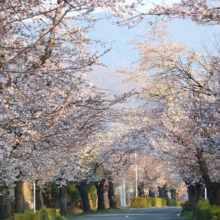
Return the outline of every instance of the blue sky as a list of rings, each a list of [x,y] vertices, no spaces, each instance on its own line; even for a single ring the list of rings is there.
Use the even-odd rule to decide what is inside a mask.
[[[127,27],[120,27],[113,25],[107,20],[100,20],[96,25],[94,30],[87,35],[93,38],[100,39],[105,42],[108,42],[112,44],[112,50],[101,59],[103,62],[111,68],[121,68],[125,67],[130,63],[136,59],[137,59],[137,55],[135,51],[130,51],[129,48],[130,48],[129,41],[133,40],[138,38],[137,35],[141,35],[145,33],[150,28],[145,20],[140,23],[135,27],[129,30]],[[219,26],[200,26],[196,24],[190,20],[175,19],[167,23],[168,27],[171,32],[170,37],[176,37],[176,40],[182,44],[187,46],[190,48],[199,52],[204,52],[203,46],[207,46],[212,49],[215,36],[219,37]]]
[[[88,74],[88,78],[92,83],[100,88],[120,94],[129,90],[128,85],[119,83],[124,76],[114,72],[115,69],[124,68],[129,66],[129,64],[136,60],[138,56],[136,52],[129,49],[130,48],[129,41],[137,39],[137,35],[141,35],[148,31],[149,27],[146,20],[144,20],[135,27],[130,29],[127,27],[119,27],[111,23],[111,21],[103,19],[98,22],[95,26],[94,30],[87,34],[89,37],[102,40],[104,42],[108,42],[110,46],[111,44],[112,50],[100,59],[104,64],[108,66],[107,68],[103,67],[93,67],[94,71]],[[205,53],[204,46],[208,47],[211,51],[214,48],[213,45],[215,38],[220,39],[219,26],[200,26],[193,22],[189,19],[184,20],[180,19],[174,19],[168,22],[168,28],[171,32],[171,37],[176,37],[176,40],[182,44],[195,51]],[[103,14],[100,11],[100,13],[93,14],[99,17]],[[166,3],[172,3],[175,1],[166,1]],[[153,6],[149,2],[148,7]],[[154,1],[154,3],[159,3],[159,1]],[[146,8],[142,8],[142,10],[146,10]],[[131,102],[130,106],[133,105]]]

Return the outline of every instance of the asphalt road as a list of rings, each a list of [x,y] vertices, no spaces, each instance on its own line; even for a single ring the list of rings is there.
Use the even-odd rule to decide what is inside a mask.
[[[177,207],[165,207],[161,208],[152,208],[132,209],[127,209],[125,210],[108,212],[95,214],[79,217],[75,219],[84,220],[122,220],[126,219],[127,220],[186,220],[186,218],[180,217],[177,214],[181,212],[181,208]]]

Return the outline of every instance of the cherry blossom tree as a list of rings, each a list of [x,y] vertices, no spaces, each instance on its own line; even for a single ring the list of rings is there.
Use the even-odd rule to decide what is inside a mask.
[[[2,130],[2,141],[8,145],[17,149],[19,144],[23,144],[27,141],[34,145],[33,149],[39,148],[39,143],[34,143],[37,138],[44,138],[44,148],[47,144],[46,138],[60,132],[59,131],[54,132],[56,127],[63,131],[68,129],[68,124],[62,125],[67,117],[66,113],[72,114],[71,118],[84,118],[85,121],[78,125],[78,131],[78,135],[86,133],[81,130],[86,127],[88,132],[89,118],[94,116],[97,111],[93,108],[93,113],[86,119],[86,115],[78,111],[80,106],[85,109],[92,108],[98,103],[92,100],[102,96],[101,92],[96,95],[91,91],[92,85],[86,84],[82,74],[76,74],[77,71],[86,71],[86,67],[99,62],[97,53],[91,54],[87,47],[93,43],[83,33],[88,31],[95,19],[91,19],[84,17],[95,7],[101,6],[99,5],[78,4],[75,2],[63,2],[59,1],[55,2],[51,1],[46,2],[42,1],[32,2],[33,1],[13,2],[5,1],[1,3],[1,27],[2,32],[1,43],[1,76]],[[89,25],[86,27],[73,26],[68,24],[71,19],[88,21]],[[84,15],[72,15],[77,12]],[[90,122],[90,129],[92,134],[92,127]],[[107,4],[103,6],[110,6]],[[55,127],[55,120],[57,124]]]
[[[1,104],[0,111],[0,136],[1,140],[0,157],[1,169],[0,178],[2,185],[19,181],[36,181],[40,185],[62,173],[62,183],[71,178],[61,171],[71,163],[76,176],[79,165],[76,161],[81,157],[82,149],[86,139],[93,133],[102,128],[104,120],[109,117],[114,105],[125,100],[127,95],[111,97],[97,90],[91,83],[87,83],[85,79],[85,72],[90,70],[91,65],[100,65],[99,58],[109,50],[104,49],[100,54],[93,50],[93,45],[100,44],[106,46],[98,40],[89,39],[85,34],[92,29],[97,21],[95,17],[90,17],[90,12],[98,7],[113,8],[117,2],[89,2],[63,1],[6,1],[0,1],[0,39],[0,100]],[[85,22],[82,26],[76,25],[77,22]],[[8,216],[1,216],[2,219]]]
[[[218,197],[217,192],[219,176],[219,168],[212,163],[218,160],[218,141],[218,128],[216,125],[218,122],[218,86],[219,65],[217,65],[218,56],[210,53],[203,55],[188,51],[182,46],[175,44],[173,40],[165,42],[166,31],[166,27],[164,26],[159,30],[152,28],[149,34],[144,35],[144,42],[136,41],[133,49],[139,49],[140,53],[140,59],[135,63],[137,67],[119,70],[129,76],[125,80],[134,83],[139,83],[141,89],[136,93],[146,101],[145,113],[147,118],[148,126],[144,125],[147,132],[151,129],[150,133],[152,141],[151,143],[158,152],[163,152],[169,162],[178,168],[179,173],[185,181],[191,184],[200,184],[205,182],[209,192],[208,195],[211,204],[218,204]],[[215,173],[212,177],[211,173]]]
[[[171,5],[171,6],[164,3],[160,5],[155,5],[153,9],[149,10],[149,14],[163,15],[167,15],[168,17],[175,16],[179,17],[183,19],[190,17],[192,20],[199,24],[212,25],[219,24],[220,19],[220,7],[219,2],[215,0],[211,1],[190,0],[183,0],[179,3],[175,3]]]
[[[151,3],[154,5],[148,6],[149,2],[140,1],[136,1],[131,4],[120,4],[117,10],[116,8],[113,14],[115,20],[111,21],[119,26],[123,26],[127,25],[130,29],[139,23],[143,21],[147,20],[148,23],[153,24],[154,20],[152,22],[152,17],[157,17],[157,20],[163,20],[164,18],[168,21],[177,18],[185,19],[189,18],[198,24],[203,25],[219,25],[220,17],[220,5],[218,0],[205,1],[197,0],[182,0],[178,3],[174,3],[171,5],[165,3],[167,2],[163,2],[159,4]],[[145,11],[140,7],[146,5],[151,8]]]

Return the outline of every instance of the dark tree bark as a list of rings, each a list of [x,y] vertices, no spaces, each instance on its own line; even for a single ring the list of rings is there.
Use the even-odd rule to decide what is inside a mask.
[[[179,195],[177,191],[176,193],[176,189],[172,189],[170,190],[171,194],[171,199],[173,199],[177,201],[179,201]]]
[[[15,195],[15,213],[23,213],[24,211],[24,200],[23,185],[23,181],[18,181],[14,183],[16,184],[16,185],[14,189]]]
[[[8,188],[6,184],[4,183],[3,182],[0,186],[0,219],[4,220],[5,219],[12,219],[11,212],[11,205],[9,195]]]
[[[116,208],[117,207],[117,203],[115,199],[115,195],[114,191],[113,182],[109,181],[109,185],[108,196],[110,208]]]
[[[104,189],[104,185],[106,180],[104,178],[103,180],[95,182],[96,190],[97,188],[98,202],[98,206],[97,210],[99,211],[100,210],[105,210],[104,195],[105,190]]]
[[[200,169],[201,173],[202,173],[202,177],[205,183],[207,190],[207,196],[209,200],[211,206],[212,205],[216,205],[220,206],[220,184],[216,182],[212,182],[210,178],[209,172],[208,171],[208,167],[205,159],[204,156],[203,150],[199,150],[198,149],[196,157],[197,156]]]
[[[159,197],[162,198],[162,187],[158,186]]]
[[[193,200],[193,218],[195,218],[196,214],[196,210],[195,206],[196,208],[196,203],[203,198],[204,198],[203,194],[204,195],[203,191],[204,193],[204,185],[199,183],[196,183],[194,189],[195,187],[195,196]]]
[[[180,201],[179,196],[179,192],[176,192],[176,201]]]
[[[84,212],[88,212],[92,210],[91,209],[88,197],[88,184],[84,183],[86,182],[81,182],[80,185],[76,185],[76,186],[78,189],[80,193],[83,205],[83,210]]]
[[[194,208],[196,204],[196,203],[203,198],[204,192],[204,185],[199,183],[194,184],[196,185],[192,185],[188,186],[187,190],[188,194],[188,198],[191,203],[193,206]]]
[[[139,197],[145,197],[144,188],[145,188],[144,183],[145,182],[139,182],[138,187],[138,193]]]
[[[171,189],[170,191],[171,195],[171,199],[172,199],[176,200],[176,190],[175,189]]]
[[[155,195],[155,190],[154,192],[153,188],[150,187],[149,192],[149,197],[153,197],[154,199]]]
[[[200,200],[204,198],[204,185],[199,183],[196,183],[195,186],[195,198],[196,196],[195,200],[195,204]]]
[[[168,191],[166,183],[163,187],[159,187],[158,185],[159,195],[159,197],[163,198],[164,197],[168,197]]]
[[[45,189],[43,193],[42,191],[43,201],[44,205],[48,208],[53,208],[52,201],[51,188],[51,184],[52,183],[48,182],[46,184],[46,189]]]
[[[193,185],[191,185],[187,187],[188,196],[188,200],[190,201],[192,205],[194,204],[195,196],[195,186]]]
[[[40,210],[44,208],[43,199],[42,193],[42,189],[40,188],[41,187],[36,185],[36,210]]]
[[[59,194],[59,201],[60,205],[61,215],[66,215],[67,213],[67,196],[68,198],[67,190],[67,186],[61,186],[63,187],[59,188],[60,193]]]
[[[52,195],[51,193],[51,196],[52,208],[60,209],[59,196],[60,192],[58,187],[55,192],[54,191]]]

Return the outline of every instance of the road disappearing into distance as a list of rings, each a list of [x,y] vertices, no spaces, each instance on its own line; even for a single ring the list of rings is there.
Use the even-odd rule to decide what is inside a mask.
[[[118,211],[107,212],[95,214],[84,216],[82,216],[76,219],[87,220],[136,220],[185,220],[187,219],[183,217],[179,217],[178,215],[181,211],[181,207],[165,207],[161,208],[151,208],[133,209],[129,209]]]

